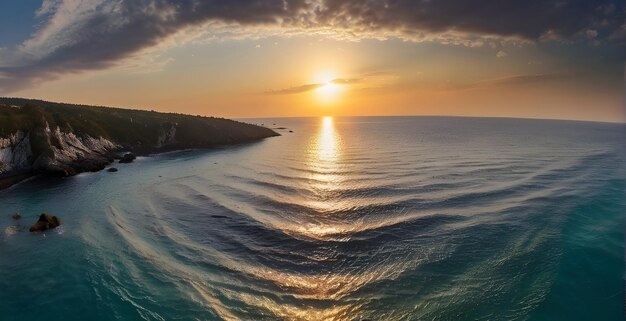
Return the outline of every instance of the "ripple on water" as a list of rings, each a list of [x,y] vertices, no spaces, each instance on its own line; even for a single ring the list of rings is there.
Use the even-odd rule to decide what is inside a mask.
[[[85,268],[97,302],[119,319],[171,320],[175,319],[274,320],[396,320],[529,319],[538,311],[550,315],[542,305],[566,297],[579,305],[600,314],[611,305],[584,305],[573,297],[588,294],[564,291],[554,298],[554,288],[572,289],[562,279],[564,262],[573,256],[564,241],[601,247],[603,251],[623,253],[623,244],[603,236],[614,236],[621,223],[608,214],[622,211],[625,204],[614,201],[626,181],[616,174],[623,164],[617,141],[606,131],[589,131],[585,126],[560,130],[561,123],[541,123],[529,131],[518,131],[527,123],[508,120],[513,124],[495,133],[480,120],[416,118],[409,121],[329,121],[292,124],[298,135],[284,136],[236,148],[205,152],[186,151],[178,158],[172,154],[143,159],[143,170],[128,172],[117,185],[105,175],[95,182],[89,174],[79,179],[75,193],[87,202],[94,190],[80,187],[84,183],[112,192],[115,198],[92,197],[105,205],[101,215],[85,216],[78,229],[85,246]],[[586,215],[571,216],[590,201],[599,203],[591,221]],[[19,237],[12,226],[3,226],[5,240]],[[606,287],[611,283],[596,274],[587,277]],[[56,187],[53,197],[58,197],[64,186]],[[585,228],[578,227],[579,220],[585,221]]]

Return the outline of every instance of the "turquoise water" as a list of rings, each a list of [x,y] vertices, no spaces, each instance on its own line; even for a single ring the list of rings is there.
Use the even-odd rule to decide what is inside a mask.
[[[623,320],[624,286],[624,225],[626,178],[624,159],[625,125],[556,121],[429,117],[364,117],[352,118],[261,119],[247,121],[287,127],[295,132],[256,143],[207,151],[184,151],[140,158],[134,163],[117,165],[119,173],[87,173],[65,179],[35,179],[0,192],[0,320],[462,320]],[[15,225],[29,226],[43,211],[59,215],[65,223],[59,228],[41,235],[19,230]],[[19,210],[25,218],[15,222],[8,215]]]

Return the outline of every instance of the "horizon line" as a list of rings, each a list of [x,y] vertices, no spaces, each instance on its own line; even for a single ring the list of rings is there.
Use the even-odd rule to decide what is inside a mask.
[[[386,115],[375,114],[361,115],[313,115],[291,116],[243,116],[239,117],[210,115],[204,114],[198,114],[194,115],[175,111],[157,111],[153,109],[148,109],[133,107],[105,106],[105,105],[78,103],[51,101],[39,98],[10,97],[6,96],[0,96],[0,99],[18,99],[42,101],[50,103],[74,105],[78,106],[93,107],[112,108],[143,111],[165,113],[172,113],[193,116],[197,116],[221,118],[225,118],[234,120],[243,119],[264,119],[287,118],[311,118],[334,117],[448,117],[471,118],[485,118],[508,119],[533,120],[561,121],[584,122],[615,124],[626,124],[626,118],[621,120],[595,120],[575,118],[548,118],[524,116],[509,116],[503,115],[499,116],[493,115],[468,115],[446,114],[408,114]]]

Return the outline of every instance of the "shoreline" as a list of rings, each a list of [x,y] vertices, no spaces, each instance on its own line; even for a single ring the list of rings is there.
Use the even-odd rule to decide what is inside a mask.
[[[73,175],[69,175],[68,177],[75,176],[82,173],[95,172],[99,172],[104,170],[108,167],[118,163],[124,153],[131,153],[137,156],[153,156],[190,150],[208,150],[217,149],[225,147],[235,147],[241,145],[251,144],[268,138],[282,136],[276,132],[276,135],[266,137],[256,140],[239,142],[227,144],[218,144],[210,147],[190,148],[164,148],[154,149],[151,151],[145,150],[121,149],[109,152],[113,160],[98,170],[78,170]],[[37,171],[32,171],[30,172],[23,172],[11,174],[0,178],[0,192],[36,176],[43,175],[60,177],[55,173],[49,173]]]
[[[0,141],[2,154],[7,156],[1,163],[3,171],[0,172],[0,190],[5,189],[35,175],[68,177],[85,172],[96,172],[106,168],[123,156],[118,154],[130,152],[135,155],[145,155],[190,148],[209,148],[246,143],[281,135],[269,128],[236,121],[230,119],[159,112],[58,103],[19,98],[0,98],[0,122],[2,126],[2,135]],[[132,161],[129,156],[123,163]]]
[[[28,173],[23,173],[13,174],[8,176],[2,177],[0,177],[0,190],[4,190],[9,188],[17,184],[35,176],[37,176],[37,174],[33,172],[26,172]]]

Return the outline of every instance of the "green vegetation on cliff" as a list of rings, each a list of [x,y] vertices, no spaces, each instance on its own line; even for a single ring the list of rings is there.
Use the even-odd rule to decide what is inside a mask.
[[[149,111],[58,103],[18,98],[0,98],[0,137],[6,137],[19,130],[32,132],[32,129],[45,127],[46,121],[51,129],[59,127],[62,132],[105,138],[125,147],[139,151],[156,151],[164,149],[198,148],[246,142],[279,135],[270,129],[226,119]],[[45,149],[45,145],[36,147]]]

